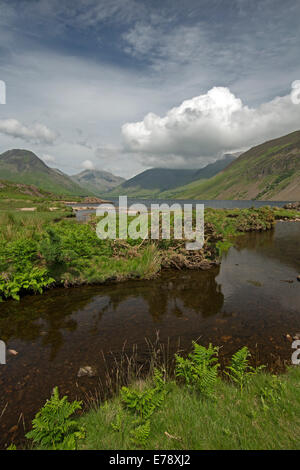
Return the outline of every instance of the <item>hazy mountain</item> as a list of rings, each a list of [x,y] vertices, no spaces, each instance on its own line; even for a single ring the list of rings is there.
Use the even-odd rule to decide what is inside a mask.
[[[177,192],[176,197],[181,198],[210,199],[245,199],[274,200],[300,200],[300,131],[296,131],[288,135],[266,142],[251,149],[241,155],[219,174],[206,181],[196,181],[182,188]]]
[[[50,168],[32,152],[24,149],[14,149],[5,152],[0,155],[0,178],[12,182],[33,185],[44,190],[58,194],[73,195],[90,195],[89,191],[85,190],[73,181],[70,177],[59,171]]]
[[[105,171],[95,170],[85,170],[71,177],[77,184],[99,196],[107,191],[112,189],[119,185],[125,181],[125,179],[114,175],[111,173]]]
[[[217,174],[229,165],[235,158],[233,155],[227,154],[221,159],[200,169],[179,169],[157,168],[149,169],[124,182],[108,193],[109,196],[126,195],[132,197],[161,197],[161,193],[170,192],[176,188],[186,185],[186,184],[196,180],[209,178]]]

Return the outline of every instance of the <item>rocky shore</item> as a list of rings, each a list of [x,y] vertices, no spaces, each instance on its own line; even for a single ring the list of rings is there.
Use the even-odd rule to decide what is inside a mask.
[[[282,207],[285,209],[295,210],[299,210],[300,212],[300,202],[294,202],[286,204]]]

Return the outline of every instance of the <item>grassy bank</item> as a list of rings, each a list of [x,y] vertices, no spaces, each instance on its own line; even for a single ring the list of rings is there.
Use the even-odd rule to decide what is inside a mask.
[[[296,211],[268,208],[235,210],[207,209],[205,213],[205,243],[202,249],[197,251],[186,251],[185,240],[159,240],[155,241],[138,239],[116,240],[100,240],[96,234],[97,221],[94,217],[86,223],[78,223],[72,216],[72,209],[57,202],[54,211],[52,201],[41,201],[35,212],[23,212],[16,210],[0,210],[0,300],[12,298],[17,300],[25,293],[40,293],[47,288],[54,286],[68,286],[134,279],[149,279],[155,276],[164,268],[188,269],[207,269],[219,263],[221,255],[235,242],[236,238],[246,232],[268,230],[273,227],[276,219],[288,218],[292,219],[300,216]]]
[[[259,368],[251,367],[249,350],[245,347],[235,353],[227,367],[220,373],[218,361],[218,348],[210,346],[206,348],[193,342],[193,351],[186,357],[175,355],[175,374],[169,376],[164,369],[153,368],[146,379],[137,380],[134,376],[131,385],[121,388],[112,399],[93,406],[90,410],[78,418],[71,416],[82,407],[78,402],[68,403],[66,396],[60,400],[57,389],[33,421],[33,430],[26,436],[33,441],[34,448],[47,449],[130,450],[141,449],[166,450],[170,449],[205,450],[238,449],[242,450],[265,449],[299,449],[300,417],[300,368],[296,366],[289,368],[286,373],[279,376],[272,375]]]
[[[261,373],[251,379],[246,389],[243,393],[231,383],[221,380],[216,388],[214,399],[202,399],[196,391],[187,390],[185,386],[170,382],[166,386],[168,393],[163,404],[152,418],[149,435],[145,443],[133,440],[134,427],[131,410],[125,409],[120,396],[96,410],[89,411],[81,420],[86,429],[86,439],[81,445],[83,449],[138,449],[142,448],[153,449],[195,449],[210,450],[233,449],[299,449],[300,419],[300,391],[299,386],[300,368],[295,367],[279,378],[275,378],[270,375]],[[284,388],[282,395],[275,397],[279,382]],[[146,387],[146,384],[137,384],[135,388]],[[265,400],[265,394],[269,397]]]

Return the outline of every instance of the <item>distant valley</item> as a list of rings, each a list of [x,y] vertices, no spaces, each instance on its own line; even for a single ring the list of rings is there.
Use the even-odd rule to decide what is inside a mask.
[[[124,182],[108,193],[107,196],[113,196],[126,195],[130,197],[150,198],[153,197],[157,198],[164,197],[172,197],[172,191],[176,191],[178,187],[185,185],[191,182],[210,178],[220,172],[235,160],[235,155],[228,154],[221,159],[200,169],[181,169],[159,168],[148,169],[143,172]]]

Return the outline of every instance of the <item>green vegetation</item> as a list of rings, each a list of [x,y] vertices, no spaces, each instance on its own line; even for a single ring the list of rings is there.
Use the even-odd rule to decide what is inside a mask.
[[[215,388],[214,398],[204,398],[195,390],[187,390],[185,386],[171,381],[166,384],[168,392],[165,401],[152,418],[150,431],[146,440],[139,445],[134,444],[130,438],[131,424],[129,412],[123,408],[120,396],[101,406],[100,409],[91,411],[81,419],[86,429],[86,439],[82,447],[86,449],[138,449],[142,447],[149,449],[194,449],[205,450],[240,449],[244,450],[265,449],[299,449],[298,437],[300,430],[300,398],[299,386],[300,370],[296,368],[279,378],[266,374],[257,374],[249,379],[246,389],[241,393],[239,388],[228,382],[219,380]],[[119,415],[119,431],[115,431],[110,425]]]
[[[124,387],[112,398],[92,408],[80,417],[72,420],[69,413],[63,413],[63,420],[59,417],[59,437],[53,435],[53,428],[44,424],[54,422],[62,405],[57,396],[40,411],[33,422],[34,428],[26,437],[34,438],[39,447],[43,438],[43,448],[53,449],[70,441],[70,449],[75,448],[73,433],[79,433],[78,445],[79,449],[100,450],[167,449],[204,450],[239,449],[245,450],[264,449],[299,449],[300,415],[300,367],[289,368],[282,376],[272,375],[250,365],[250,352],[245,346],[233,355],[230,365],[221,372],[218,367],[218,348],[211,345],[206,348],[194,342],[192,352],[185,358],[178,354],[175,357],[175,378],[155,366],[144,380],[134,380],[130,386]],[[70,411],[79,405],[67,405]]]
[[[96,234],[97,219],[93,216],[87,223],[78,223],[74,217],[72,209],[58,201],[41,198],[36,203],[36,212],[13,211],[0,209],[0,300],[13,299],[17,300],[26,293],[39,293],[48,288],[55,286],[68,286],[84,284],[102,283],[106,281],[121,281],[127,279],[151,279],[165,268],[188,269],[193,268],[206,269],[219,263],[221,255],[233,244],[238,236],[248,231],[259,231],[268,230],[273,227],[276,218],[294,218],[300,216],[296,211],[281,209],[277,210],[266,207],[258,209],[228,210],[206,209],[205,214],[205,244],[200,251],[186,251],[185,240],[160,240],[154,241],[141,239],[135,240],[100,240]],[[11,202],[6,202],[6,206],[11,207]],[[174,215],[170,223],[174,223]]]
[[[213,177],[204,181],[199,180],[177,189],[171,194],[166,193],[161,195],[167,197],[173,197],[187,199],[246,199],[277,200],[298,200],[300,196],[299,188],[300,186],[300,161],[299,157],[300,145],[300,130],[288,135],[262,144],[251,149],[244,153],[225,170]]]
[[[77,444],[79,440],[84,438],[84,428],[80,426],[78,421],[70,418],[76,411],[81,409],[82,403],[77,401],[69,402],[65,395],[61,400],[56,386],[51,397],[36,415],[32,423],[33,425],[32,430],[25,436],[29,439],[32,439],[33,443],[41,449],[64,450],[73,450],[77,449]]]

